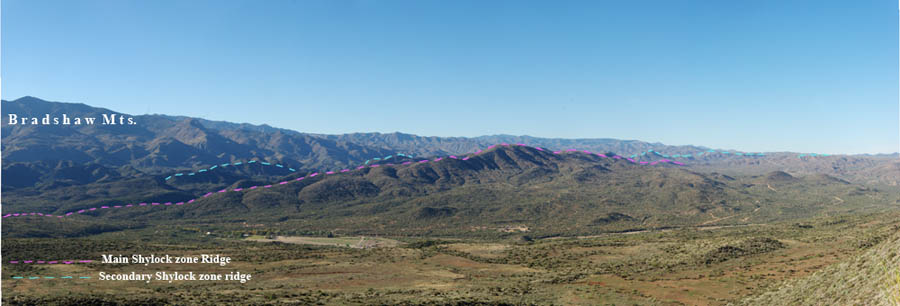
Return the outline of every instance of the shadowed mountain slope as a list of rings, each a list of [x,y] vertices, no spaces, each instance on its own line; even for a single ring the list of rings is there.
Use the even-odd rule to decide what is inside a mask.
[[[583,234],[680,226],[708,226],[759,223],[851,211],[876,211],[897,200],[895,194],[867,188],[824,176],[794,177],[786,173],[775,173],[762,177],[733,177],[716,173],[702,174],[677,165],[643,166],[619,160],[578,153],[555,154],[528,147],[501,146],[466,160],[452,159],[406,165],[371,167],[342,174],[309,176],[305,173],[297,173],[281,178],[288,183],[249,191],[249,187],[275,183],[251,179],[232,181],[215,177],[215,172],[207,181],[171,183],[158,178],[145,178],[59,189],[41,194],[30,194],[28,189],[16,191],[4,211],[24,212],[29,208],[54,215],[95,206],[143,202],[188,201],[220,188],[228,192],[218,192],[187,205],[143,207],[91,211],[71,218],[83,219],[135,221],[150,224],[211,222],[228,223],[259,222],[283,229],[298,228],[366,233],[457,235],[467,232],[472,235],[492,234],[510,227],[522,228],[539,236]],[[25,218],[6,219],[10,222],[24,222]]]

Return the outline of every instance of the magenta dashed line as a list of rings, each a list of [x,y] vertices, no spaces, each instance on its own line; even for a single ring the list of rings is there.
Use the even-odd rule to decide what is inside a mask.
[[[68,212],[63,215],[57,215],[38,213],[15,213],[3,215],[2,218],[33,215],[61,218],[90,211],[95,211],[99,208],[95,207],[87,209],[81,209],[76,212]],[[670,163],[678,165],[686,165],[677,161],[666,159],[650,162],[643,161],[639,162],[631,158],[626,158],[615,154],[612,158],[617,159],[624,159],[633,164],[648,165],[656,165],[662,163]],[[116,208],[142,206],[171,206],[173,202],[166,202],[162,204],[157,202],[144,203],[121,205],[115,205],[111,207]],[[457,156],[452,155],[445,157],[438,157],[433,160],[407,161],[399,165],[409,165],[415,163],[437,162],[446,158],[453,159],[459,159]],[[468,156],[461,158],[464,161],[468,160],[475,155],[479,155],[489,150],[499,146],[512,146],[503,142],[502,144],[489,146],[486,150],[478,150]],[[593,153],[587,150],[581,150],[584,154],[594,155],[605,158],[611,158],[606,155],[601,153]],[[316,172],[309,175],[295,179],[295,181],[300,181],[308,177],[314,177],[320,174]],[[181,205],[193,203],[200,198],[189,200],[185,202],[178,202],[173,205]],[[563,151],[553,151],[554,154],[560,154],[564,152],[580,152],[575,149],[568,149]],[[388,163],[383,165],[379,164],[368,165],[373,168],[383,166],[393,166],[396,164]],[[235,188],[230,191],[236,192],[244,191],[246,188]],[[201,198],[206,198],[214,194],[212,191],[203,195]],[[228,189],[222,189],[214,193],[225,193],[229,191]],[[344,173],[353,171],[349,169],[342,169],[339,173]],[[251,186],[245,190],[252,190],[256,189],[260,186]],[[277,185],[286,185],[289,181],[282,181]],[[540,151],[544,151],[544,149],[539,147],[530,147]],[[366,165],[362,165],[356,168],[358,170],[366,168]],[[327,171],[325,175],[335,174],[335,171]],[[102,206],[98,209],[107,209],[111,208],[110,206]],[[270,188],[274,185],[266,185],[262,188]],[[516,146],[526,146],[525,144],[517,143]],[[66,265],[73,262],[65,261]],[[90,261],[78,261],[81,262],[92,262]]]
[[[25,260],[21,261],[9,261],[10,264],[31,264],[29,263],[38,264],[63,264],[84,263],[90,263],[94,261],[90,260],[55,260],[51,261],[33,260]]]

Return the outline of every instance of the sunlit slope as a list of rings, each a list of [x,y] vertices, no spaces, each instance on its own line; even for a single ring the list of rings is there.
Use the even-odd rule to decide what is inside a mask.
[[[900,232],[850,261],[831,266],[802,279],[787,282],[776,290],[744,300],[740,305],[900,305]]]

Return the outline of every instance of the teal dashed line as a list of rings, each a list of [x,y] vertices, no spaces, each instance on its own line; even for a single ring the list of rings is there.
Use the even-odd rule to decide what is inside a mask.
[[[210,171],[215,169],[219,167],[236,166],[241,165],[245,163],[249,164],[258,162],[263,165],[274,165],[271,163],[258,160],[251,160],[246,162],[242,162],[242,161],[230,163],[225,163],[218,165],[214,165],[206,169],[201,169],[196,172],[186,173],[179,173],[172,175],[166,177],[165,180],[169,180],[174,177],[187,175],[192,176],[204,172]],[[383,158],[375,158],[368,160],[366,160],[365,164],[368,165],[374,160],[376,161],[387,160],[396,156],[394,155],[389,155]],[[299,170],[293,168],[289,168],[281,164],[274,164],[276,167],[289,169],[291,172],[295,172]],[[410,154],[396,153],[397,157],[401,156],[409,158],[413,158],[414,156]]]
[[[45,277],[35,276],[26,277],[18,276],[13,276],[12,279],[27,279],[31,280],[46,279],[58,279],[56,278],[63,279],[72,279],[75,277],[71,276],[63,276],[59,277],[51,276],[43,276]],[[87,276],[82,276],[77,278],[81,279],[91,279],[91,277]]]
[[[367,164],[371,161],[370,160],[366,160],[364,164],[368,165]]]

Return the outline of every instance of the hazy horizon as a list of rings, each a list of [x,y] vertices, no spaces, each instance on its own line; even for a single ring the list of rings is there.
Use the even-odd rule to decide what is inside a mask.
[[[543,137],[524,134],[486,134],[470,136],[458,136],[452,135],[448,136],[430,135],[423,135],[405,131],[360,131],[336,134],[320,133],[292,129],[273,125],[266,123],[257,124],[253,123],[222,120],[212,120],[207,118],[187,116],[176,114],[164,114],[160,113],[142,114],[132,114],[128,113],[128,115],[142,116],[145,115],[155,115],[177,117],[181,117],[198,118],[212,121],[227,122],[237,124],[250,124],[256,126],[267,126],[273,128],[289,130],[302,133],[318,135],[336,135],[362,133],[370,133],[391,134],[396,133],[427,137],[444,137],[449,138],[453,137],[464,138],[493,137],[491,136],[528,137],[550,139],[579,140],[597,140],[608,139],[622,141],[639,141],[654,144],[660,144],[670,146],[688,146],[705,147],[717,150],[733,150],[745,152],[761,152],[776,153],[780,152],[801,153],[816,153],[858,155],[889,155],[900,154],[900,152],[884,152],[862,153],[846,153],[838,152],[834,153],[826,152],[802,152],[785,150],[775,151],[743,150],[737,150],[733,148],[726,148],[712,147],[707,145],[694,143],[678,144],[668,143],[638,139],[631,139],[619,138],[612,136],[606,136],[575,138],[547,137]],[[3,99],[4,102],[14,101],[23,98],[34,98],[49,102],[60,103],[79,103],[94,107],[90,104],[78,102],[50,101],[34,96],[24,96],[11,100]],[[112,111],[118,111],[114,109],[109,109]]]
[[[321,2],[175,1],[3,1],[2,6],[3,99],[31,95],[50,101],[70,101],[132,114],[161,113],[224,121],[263,124],[310,133],[331,134],[403,131],[410,134],[447,137],[471,137],[496,134],[525,135],[547,138],[613,138],[750,151],[785,151],[842,154],[897,152],[900,145],[897,12],[891,3],[800,2],[765,1],[749,3],[644,3],[582,2],[521,4],[516,2],[406,2],[336,1]]]

